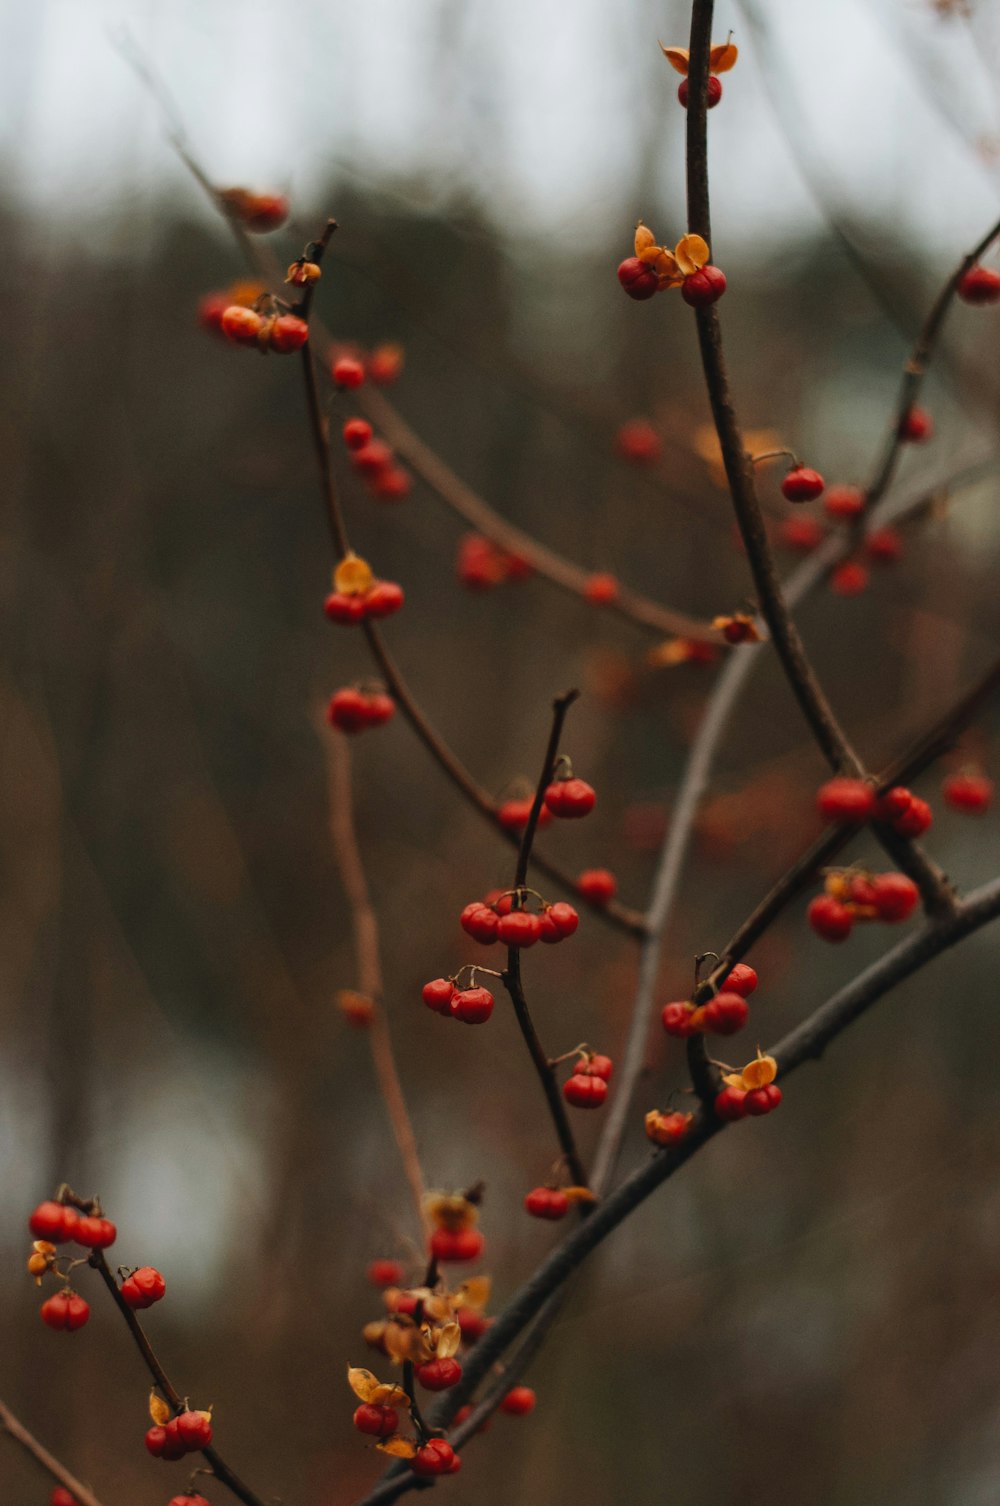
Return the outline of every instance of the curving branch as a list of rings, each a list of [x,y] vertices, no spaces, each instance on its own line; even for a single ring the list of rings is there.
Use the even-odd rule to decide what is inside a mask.
[[[70,1492],[79,1506],[101,1506],[101,1503],[91,1490],[81,1482],[47,1449],[31,1434],[4,1402],[0,1399],[0,1429],[29,1454],[42,1469],[56,1482]]]

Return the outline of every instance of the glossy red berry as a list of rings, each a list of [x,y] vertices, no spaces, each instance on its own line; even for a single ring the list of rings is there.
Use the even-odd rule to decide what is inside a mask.
[[[605,1102],[608,1091],[607,1082],[600,1076],[578,1072],[568,1078],[563,1087],[563,1095],[567,1102],[575,1107],[589,1109],[600,1107]]]
[[[1000,301],[1000,274],[993,270],[977,264],[970,267],[959,280],[956,291],[959,298],[970,305],[987,305]]]
[[[770,1112],[778,1106],[782,1099],[782,1091],[774,1082],[763,1087],[748,1091],[745,1096],[745,1110],[748,1115],[755,1116],[761,1116]]]
[[[718,103],[722,96],[723,88],[721,81],[714,75],[709,75],[707,82],[707,106],[710,110]],[[687,110],[689,93],[689,79],[683,78],[678,88],[677,96],[682,106]]]
[[[574,819],[586,816],[596,805],[596,793],[589,784],[577,777],[555,781],[546,788],[544,798],[545,804],[554,815],[564,819]]]
[[[994,791],[993,781],[988,776],[969,773],[956,773],[945,778],[942,784],[942,795],[948,805],[957,810],[967,813],[977,814],[986,811],[992,802]]]
[[[913,443],[921,443],[931,439],[933,432],[933,422],[928,412],[919,406],[913,405],[904,416],[899,426],[899,436],[901,440]]]
[[[329,620],[343,624],[359,623],[366,615],[365,597],[360,594],[349,594],[333,592],[324,599],[324,612]]]
[[[615,437],[615,447],[620,457],[633,464],[646,465],[653,465],[662,457],[662,441],[656,429],[646,419],[636,418],[625,422],[619,428]]]
[[[525,1416],[535,1408],[537,1398],[533,1389],[522,1385],[518,1385],[511,1388],[500,1403],[498,1409],[502,1413],[513,1416]]]
[[[50,1495],[49,1506],[78,1506],[77,1498],[73,1496],[69,1490],[61,1486],[56,1486]]]
[[[554,944],[575,933],[579,924],[579,915],[575,908],[564,901],[545,906],[539,920],[539,936],[541,941],[548,944]]]
[[[462,1375],[462,1365],[453,1357],[437,1358],[415,1367],[416,1378],[425,1389],[436,1392],[448,1389],[458,1383]]]
[[[365,419],[358,417],[347,419],[343,427],[342,433],[345,444],[350,451],[358,451],[367,446],[372,439],[373,433],[371,424]]]
[[[451,1001],[455,992],[455,985],[450,979],[440,978],[430,981],[423,986],[422,991],[423,1002],[431,1009],[437,1013],[445,1015],[449,1014]]]
[[[781,483],[781,491],[786,500],[795,503],[799,503],[813,500],[821,495],[825,485],[823,477],[815,470],[800,465],[792,468],[787,472]]]
[[[521,831],[527,824],[534,801],[534,796],[509,799],[498,806],[497,815],[502,825],[509,830]],[[541,828],[550,824],[552,819],[552,812],[543,804],[539,812],[537,827]]]
[[[663,1008],[661,1014],[661,1021],[666,1034],[679,1038],[686,1038],[697,1032],[697,1028],[693,1022],[694,1010],[692,1005],[686,1001],[677,1001],[666,1004]]]
[[[870,577],[866,566],[857,560],[845,560],[836,565],[830,575],[830,588],[836,594],[848,598],[862,594],[868,587]]]
[[[398,1413],[391,1407],[381,1405],[361,1404],[353,1414],[353,1426],[364,1434],[380,1438],[389,1437],[397,1431],[399,1422]]]
[[[754,968],[744,963],[736,963],[722,983],[722,991],[738,994],[745,998],[749,997],[756,989],[758,985],[758,975]]]
[[[617,271],[618,280],[626,293],[635,300],[645,300],[650,298],[658,291],[658,278],[656,272],[648,265],[633,256],[622,261],[619,265]]]
[[[439,1229],[432,1233],[429,1243],[430,1254],[443,1263],[450,1262],[459,1263],[477,1260],[482,1253],[485,1246],[484,1236],[476,1229],[453,1230]]]
[[[466,989],[455,989],[449,1003],[449,1011],[451,1016],[460,1022],[473,1024],[482,1023],[489,1019],[494,1007],[494,996],[485,988],[479,986]]]
[[[824,894],[815,897],[810,903],[807,910],[808,921],[813,930],[824,939],[831,942],[839,942],[848,938],[853,926],[853,916],[851,911],[842,903],[832,896]]]
[[[915,883],[902,873],[891,872],[873,876],[871,883],[871,902],[877,911],[880,920],[891,923],[903,921],[913,912],[919,902],[919,892]]]
[[[524,1207],[531,1216],[548,1221],[558,1221],[565,1217],[568,1212],[570,1204],[565,1192],[558,1188],[538,1187],[531,1190],[524,1198]]]
[[[374,618],[384,618],[392,615],[400,609],[404,602],[404,592],[397,583],[388,581],[377,581],[364,597],[364,615]]]
[[[910,839],[918,838],[928,830],[933,822],[933,813],[930,806],[926,801],[914,796],[905,812],[892,823],[897,833]]]
[[[723,296],[727,287],[726,277],[721,269],[711,264],[707,264],[698,271],[686,277],[681,286],[681,295],[684,301],[693,307],[708,307]]]
[[[78,1216],[75,1210],[52,1200],[48,1200],[37,1206],[28,1219],[30,1232],[36,1237],[54,1243],[65,1242],[73,1238],[73,1231],[78,1220]]]
[[[309,330],[307,322],[292,314],[283,314],[274,318],[269,327],[268,342],[271,348],[279,353],[290,353],[302,348],[308,342]]]
[[[820,814],[826,821],[844,824],[862,824],[873,815],[875,804],[875,791],[869,783],[863,780],[851,778],[834,778],[822,785],[817,792],[816,803]]]
[[[167,1506],[209,1506],[207,1499],[197,1493],[188,1493],[173,1497]]]
[[[584,596],[587,602],[593,605],[602,606],[613,605],[620,597],[620,588],[618,580],[612,574],[599,572],[589,576],[584,586]]]
[[[265,322],[261,315],[254,310],[241,305],[229,305],[223,312],[220,319],[220,328],[223,335],[234,343],[250,345],[257,343]]]
[[[159,1271],[151,1267],[143,1267],[136,1270],[122,1282],[121,1293],[123,1299],[129,1307],[135,1310],[143,1310],[152,1306],[163,1298],[166,1288],[165,1279]]]
[[[857,486],[839,485],[830,488],[826,493],[823,504],[824,510],[830,518],[839,521],[852,521],[864,511],[865,503],[865,493]]]
[[[373,1285],[380,1288],[398,1286],[402,1284],[404,1277],[404,1271],[401,1263],[393,1259],[381,1258],[370,1263],[366,1272],[367,1279]]]
[[[825,535],[822,525],[809,515],[795,515],[782,519],[779,528],[779,540],[786,548],[802,553],[810,553],[821,543]]]
[[[41,1306],[40,1313],[43,1322],[53,1330],[73,1332],[81,1328],[88,1322],[90,1314],[89,1304],[75,1293],[68,1291],[60,1291],[47,1299]]]
[[[211,1445],[213,1432],[210,1418],[205,1412],[187,1410],[180,1413],[174,1420],[178,1435],[189,1451],[203,1450]]]
[[[577,880],[577,889],[582,898],[594,905],[607,905],[617,893],[617,881],[613,873],[606,869],[589,869],[580,873]]]
[[[332,368],[332,377],[336,385],[344,389],[356,389],[362,385],[365,375],[364,369],[361,362],[351,357],[343,356],[334,361]]]
[[[428,1442],[418,1449],[416,1455],[409,1461],[415,1474],[427,1477],[456,1473],[460,1466],[460,1457],[444,1439],[431,1438]]]
[[[724,1121],[731,1122],[744,1118],[748,1112],[746,1104],[747,1093],[741,1089],[728,1086],[722,1089],[716,1096],[714,1102],[714,1110],[717,1117]]]
[[[590,1053],[577,1059],[573,1069],[575,1074],[595,1076],[609,1082],[613,1074],[613,1060],[605,1055],[597,1053]]]
[[[497,941],[498,916],[494,909],[480,901],[475,901],[464,907],[460,915],[460,924],[467,934],[482,944],[488,945]]]
[[[900,561],[904,551],[903,539],[897,530],[890,527],[882,527],[871,531],[866,537],[864,545],[866,556],[878,565],[889,565]]]
[[[523,910],[514,910],[507,914],[500,916],[497,927],[497,939],[504,945],[524,948],[535,945],[541,938],[541,924],[539,916]]]
[[[709,1033],[726,1036],[735,1034],[742,1029],[748,1019],[749,1011],[746,1000],[741,994],[733,992],[720,992],[701,1009],[701,1028]]]

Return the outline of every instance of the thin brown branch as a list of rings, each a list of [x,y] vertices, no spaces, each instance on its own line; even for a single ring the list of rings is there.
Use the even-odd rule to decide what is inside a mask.
[[[91,1490],[80,1481],[48,1450],[31,1434],[4,1402],[0,1399],[0,1428],[15,1442],[21,1446],[52,1479],[69,1491],[79,1506],[101,1506],[101,1503]]]

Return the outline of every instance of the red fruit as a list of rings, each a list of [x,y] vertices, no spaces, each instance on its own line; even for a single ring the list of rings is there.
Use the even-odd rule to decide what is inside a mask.
[[[690,1129],[691,1115],[686,1113],[674,1112],[662,1114],[652,1110],[646,1117],[646,1133],[649,1139],[659,1146],[666,1146],[678,1143],[686,1137]]]
[[[391,1295],[391,1298],[386,1301],[391,1312],[407,1316],[413,1316],[423,1299],[412,1291],[400,1291]]]
[[[877,911],[880,920],[891,923],[903,921],[913,912],[919,901],[919,892],[915,883],[904,874],[891,872],[874,876],[871,882],[872,897],[871,901]]]
[[[685,278],[681,287],[681,294],[684,301],[693,307],[705,307],[714,303],[725,293],[727,285],[725,276],[719,267],[709,264]]]
[[[653,426],[646,419],[633,419],[621,424],[615,436],[616,450],[621,458],[635,464],[654,464],[660,459],[662,452],[662,441]]]
[[[365,419],[358,417],[347,419],[343,427],[342,433],[345,444],[349,450],[358,451],[368,445],[372,438],[373,432],[371,424]]]
[[[658,278],[656,272],[649,266],[633,256],[622,261],[617,270],[618,279],[625,292],[633,299],[642,301],[651,298],[658,289]]]
[[[414,1473],[423,1476],[435,1476],[457,1472],[460,1466],[460,1457],[444,1439],[432,1438],[418,1450],[416,1454],[410,1461]]]
[[[487,945],[494,943],[497,939],[498,916],[492,908],[480,901],[474,901],[465,907],[460,915],[460,924],[467,934],[481,943]]]
[[[831,519],[842,521],[849,521],[859,516],[864,510],[866,498],[864,492],[859,488],[854,486],[841,485],[829,488],[824,498],[824,510]]]
[[[425,1389],[436,1392],[448,1389],[458,1383],[462,1375],[462,1366],[456,1359],[450,1357],[435,1359],[415,1367],[416,1378]]]
[[[181,1413],[174,1419],[179,1437],[190,1451],[203,1450],[211,1445],[213,1433],[210,1418],[205,1414],[198,1411],[188,1410]]]
[[[56,1243],[65,1242],[72,1238],[72,1231],[78,1219],[75,1210],[52,1200],[43,1202],[35,1208],[28,1220],[30,1232],[37,1238]]]
[[[359,623],[366,614],[365,596],[357,594],[350,595],[334,592],[325,597],[324,611],[329,620],[345,624]]]
[[[399,501],[408,495],[412,487],[412,483],[409,473],[397,466],[391,466],[378,472],[370,481],[370,490],[373,495],[388,501]]]
[[[824,533],[821,523],[807,515],[793,515],[782,520],[779,526],[779,539],[784,546],[799,552],[808,553],[815,549],[823,541]]]
[[[380,440],[372,439],[370,442],[356,449],[352,456],[352,462],[357,469],[370,476],[374,476],[392,466],[394,462],[394,454],[389,445]]]
[[[473,1308],[460,1307],[455,1316],[460,1328],[463,1341],[468,1344],[474,1344],[489,1327],[491,1320]]]
[[[735,993],[747,998],[754,992],[758,985],[758,975],[752,967],[743,963],[736,963],[724,980],[722,986],[722,991]]]
[[[554,944],[571,935],[578,929],[579,915],[572,906],[563,901],[545,907],[540,918],[539,932],[541,941],[550,944]]]
[[[761,1088],[750,1090],[745,1097],[745,1107],[746,1113],[752,1116],[761,1116],[770,1112],[778,1106],[782,1099],[782,1093],[776,1084],[772,1083]]]
[[[345,389],[355,389],[361,386],[364,380],[365,373],[362,364],[354,358],[345,356],[337,359],[332,365],[332,376],[336,385]]]
[[[807,917],[810,925],[815,932],[824,939],[831,942],[838,942],[847,938],[853,926],[853,916],[851,911],[839,901],[831,896],[824,894],[815,897],[810,903],[807,910]]]
[[[439,1261],[460,1263],[476,1260],[482,1253],[485,1246],[485,1239],[481,1232],[475,1229],[453,1230],[439,1229],[434,1231],[430,1238],[429,1247],[431,1255]]]
[[[506,946],[530,947],[540,940],[541,932],[540,917],[523,910],[514,910],[507,914],[500,916],[497,927],[497,939]]]
[[[993,781],[986,776],[966,773],[958,773],[946,777],[942,784],[942,794],[947,804],[960,811],[971,813],[982,813],[988,809],[992,801],[994,790]]]
[[[524,1416],[531,1412],[536,1404],[536,1393],[530,1388],[522,1385],[518,1385],[511,1388],[500,1403],[498,1409],[502,1413],[513,1416]]]
[[[582,898],[595,905],[606,905],[613,899],[617,891],[617,881],[613,873],[606,869],[593,869],[581,872],[577,880],[577,889]]]
[[[423,1002],[431,1009],[438,1013],[446,1015],[450,1012],[450,1004],[455,992],[455,985],[450,979],[438,978],[425,984],[422,989]]]
[[[209,1506],[209,1502],[204,1497],[197,1493],[189,1494],[178,1495],[171,1499],[167,1506]]]
[[[143,1267],[136,1270],[122,1282],[121,1295],[128,1306],[134,1310],[148,1309],[164,1297],[166,1286],[165,1279],[159,1271],[151,1267]]]
[[[852,905],[868,908],[875,908],[876,894],[872,879],[862,874],[856,874],[851,877],[849,883],[849,898]]]
[[[293,314],[278,315],[270,325],[268,338],[271,348],[280,353],[289,353],[299,349],[307,343],[309,335],[308,323]]]
[[[591,1109],[601,1106],[606,1099],[608,1091],[607,1083],[602,1077],[590,1074],[574,1073],[563,1086],[563,1094],[566,1101],[575,1107]]]
[[[875,818],[882,821],[894,822],[908,811],[914,798],[909,790],[900,786],[894,786],[876,798],[874,813]]]
[[[958,297],[963,301],[972,305],[987,305],[1000,301],[1000,274],[993,270],[976,264],[970,267],[959,280],[956,290]]]
[[[871,785],[863,780],[851,778],[834,778],[822,785],[816,795],[817,808],[826,821],[848,824],[862,824],[872,816],[875,804],[875,792]]]
[[[483,1023],[490,1017],[494,1006],[494,998],[488,990],[481,986],[462,990],[456,988],[450,1001],[449,1010],[452,1017],[464,1023]]]
[[[664,1029],[668,1035],[680,1038],[686,1038],[697,1032],[693,1022],[694,1008],[688,1001],[679,1001],[666,1004],[661,1013],[661,1021]]]
[[[902,537],[894,528],[884,527],[873,530],[866,536],[864,546],[867,557],[876,564],[885,565],[896,563],[902,556],[904,549]]]
[[[222,198],[228,212],[243,223],[247,229],[255,233],[265,233],[281,227],[287,219],[289,211],[288,199],[282,194],[260,194],[237,188],[223,192]]]
[[[570,1204],[567,1196],[561,1189],[546,1187],[538,1187],[531,1190],[524,1198],[524,1207],[531,1216],[550,1221],[558,1221],[565,1217],[568,1212]]]
[[[830,577],[830,587],[837,594],[843,597],[852,597],[863,593],[869,584],[869,572],[861,562],[854,560],[844,560],[832,570]]]
[[[591,811],[596,803],[596,794],[593,788],[583,780],[575,778],[554,781],[547,787],[544,797],[545,804],[554,815],[566,819],[574,819],[583,817]]]
[[[44,1323],[54,1330],[73,1332],[81,1328],[88,1322],[90,1314],[89,1304],[75,1293],[68,1291],[60,1291],[47,1299],[41,1306],[40,1314]]]
[[[911,839],[918,838],[929,829],[933,822],[933,813],[928,803],[917,797],[912,797],[907,810],[893,822],[894,828],[898,834]]]
[[[383,725],[393,717],[396,709],[394,700],[386,692],[372,692],[367,699],[367,707],[368,725],[373,726]]]
[[[933,422],[928,412],[919,406],[913,405],[907,412],[900,423],[898,432],[901,440],[913,443],[922,443],[929,439],[933,432]]]
[[[393,1434],[398,1430],[398,1413],[390,1407],[381,1405],[361,1404],[353,1414],[353,1424],[360,1432],[383,1439]]]
[[[368,697],[357,688],[345,687],[334,693],[327,706],[326,719],[330,726],[347,733],[356,733],[367,728],[369,724],[368,709]]]
[[[198,321],[201,327],[215,334],[222,334],[221,319],[226,309],[232,305],[232,299],[228,293],[213,292],[205,295],[199,300],[197,311]]]
[[[404,1278],[403,1266],[398,1261],[386,1258],[382,1258],[371,1262],[367,1269],[366,1275],[369,1282],[376,1287],[400,1286]]]
[[[709,75],[707,82],[707,106],[710,110],[718,103],[722,96],[723,91],[721,81],[714,75]],[[689,85],[688,79],[684,78],[678,87],[677,96],[682,106],[687,109],[688,105]]]
[[[220,320],[220,331],[231,342],[250,345],[256,344],[265,322],[259,313],[242,305],[230,305],[224,311]]]
[[[497,814],[500,821],[508,830],[521,831],[527,824],[534,801],[534,796],[510,799],[498,806]],[[552,819],[552,812],[543,804],[540,810],[537,824],[539,828],[549,825]]]
[[[594,1053],[579,1057],[574,1066],[574,1074],[581,1075],[592,1075],[600,1078],[608,1082],[613,1074],[613,1060],[605,1055]]]
[[[702,1027],[706,1032],[727,1036],[737,1033],[746,1023],[749,1011],[745,998],[737,993],[721,992],[704,1006],[701,1012]]]
[[[740,1089],[727,1086],[718,1093],[714,1101],[714,1109],[717,1117],[725,1121],[736,1121],[746,1116],[747,1112],[746,1100],[747,1096],[746,1092]]]
[[[163,1458],[167,1439],[166,1429],[162,1426],[155,1425],[146,1432],[144,1439],[145,1446],[151,1455],[156,1458]]]
[[[404,592],[397,583],[386,581],[378,581],[364,596],[364,615],[375,618],[384,618],[392,615],[402,607],[404,600]]]
[[[456,569],[460,582],[471,590],[486,590],[501,583],[507,575],[504,557],[490,540],[480,534],[468,534],[460,541],[456,563]]]
[[[369,354],[366,364],[368,378],[376,385],[388,385],[395,381],[403,368],[404,360],[404,352],[401,346],[389,343],[378,346]]]
[[[61,1486],[57,1486],[53,1490],[50,1496],[49,1506],[78,1506],[76,1498],[65,1488]]]
[[[601,606],[613,605],[618,599],[620,594],[619,583],[615,577],[608,573],[596,573],[589,576],[585,584],[583,593],[586,600],[591,604]]]
[[[792,468],[787,472],[781,484],[781,491],[786,500],[795,503],[799,503],[813,500],[822,494],[825,485],[823,477],[815,470],[800,465]]]

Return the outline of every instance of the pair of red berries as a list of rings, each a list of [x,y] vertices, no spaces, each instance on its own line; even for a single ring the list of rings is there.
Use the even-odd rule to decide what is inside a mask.
[[[72,1207],[51,1200],[39,1204],[29,1217],[29,1230],[37,1237],[57,1244],[72,1241],[89,1248],[100,1249],[106,1248],[113,1244],[117,1236],[116,1225],[102,1216],[80,1214]]]
[[[399,1425],[399,1416],[395,1409],[386,1405],[363,1403],[354,1412],[352,1420],[354,1427],[364,1434],[378,1438],[386,1438],[396,1433]]]
[[[579,1057],[574,1064],[572,1074],[563,1085],[563,1096],[570,1105],[580,1108],[591,1109],[602,1106],[608,1095],[608,1083],[613,1073],[613,1063],[607,1056],[591,1053]]]
[[[145,1436],[145,1446],[153,1457],[171,1461],[179,1459],[191,1452],[202,1451],[211,1445],[213,1433],[210,1417],[205,1412],[185,1410],[162,1425],[155,1425],[148,1430]]]
[[[461,1464],[460,1457],[445,1439],[432,1438],[420,1448],[409,1462],[414,1473],[422,1477],[431,1477],[457,1473]]]
[[[239,345],[256,347],[261,352],[291,353],[302,348],[309,339],[308,323],[291,313],[263,316],[254,309],[238,304],[232,304],[223,311],[219,323],[220,332],[230,341]]]
[[[460,1363],[452,1357],[435,1358],[415,1366],[414,1375],[424,1389],[434,1392],[445,1391],[458,1383],[462,1375],[462,1368]]]
[[[575,933],[579,923],[579,914],[568,902],[544,903],[541,913],[536,914],[523,908],[514,908],[514,894],[504,892],[492,899],[472,902],[461,911],[460,924],[465,932],[481,944],[488,945],[498,942],[506,946],[529,947],[540,941],[547,944],[555,944]]]
[[[684,278],[681,284],[681,295],[685,302],[696,308],[710,306],[723,296],[727,287],[727,281],[721,269],[711,264],[707,264]],[[644,301],[653,297],[660,287],[659,277],[653,267],[635,255],[622,261],[618,266],[617,275],[621,286],[628,296],[637,301]]]
[[[813,500],[821,495],[825,486],[824,478],[816,470],[800,465],[794,465],[786,474],[781,483],[781,491],[785,499],[793,503],[800,503]]]
[[[403,590],[398,584],[388,581],[375,581],[370,588],[364,591],[349,593],[334,591],[325,598],[324,611],[329,620],[344,624],[353,624],[368,619],[381,619],[393,615],[402,607],[404,600]]]
[[[504,583],[524,580],[533,574],[533,566],[523,555],[505,550],[483,535],[473,533],[467,535],[460,541],[456,559],[456,572],[459,582],[469,590],[486,591]]]
[[[439,978],[426,983],[422,990],[423,1001],[433,1011],[464,1023],[475,1024],[484,1023],[492,1014],[495,1001],[493,995],[483,986],[475,986],[463,989],[457,987],[452,979]]]
[[[596,794],[592,786],[583,780],[572,776],[556,779],[548,785],[544,793],[544,806],[555,816],[562,819],[579,819],[590,813],[596,804]]]
[[[833,942],[843,941],[848,937],[857,921],[875,920],[887,923],[903,922],[915,909],[919,899],[919,892],[912,880],[902,873],[889,872],[882,874],[852,874],[830,876],[826,893],[815,897],[808,906],[807,918],[812,929],[825,940]]]
[[[86,1325],[90,1315],[89,1303],[68,1288],[48,1298],[41,1306],[40,1313],[43,1322],[53,1330],[71,1332],[76,1331]]]
[[[548,1221],[559,1221],[567,1215],[570,1207],[570,1199],[561,1188],[541,1186],[531,1190],[524,1196],[524,1209],[533,1217]]]
[[[374,439],[372,425],[362,418],[347,419],[342,430],[344,441],[356,469],[364,478],[372,495],[383,500],[395,501],[407,496],[412,487],[409,474],[398,465],[394,451],[386,442]]]
[[[164,1297],[166,1288],[165,1279],[159,1271],[151,1267],[143,1267],[135,1270],[123,1280],[120,1290],[125,1304],[134,1310],[146,1310]]]
[[[942,785],[942,793],[945,800],[952,808],[967,813],[978,814],[987,810],[992,802],[994,791],[993,781],[984,775],[965,773],[957,773],[944,778]]]
[[[357,687],[343,687],[333,694],[327,706],[326,719],[330,726],[346,733],[358,733],[369,728],[383,725],[391,719],[395,712],[395,701],[384,691],[367,692]]]
[[[432,1233],[429,1240],[429,1251],[432,1257],[443,1263],[463,1263],[473,1261],[480,1257],[485,1247],[485,1239],[481,1232],[474,1228],[459,1229],[455,1230],[439,1228]]]
[[[929,829],[933,821],[933,814],[929,805],[904,787],[894,786],[879,796],[868,781],[851,778],[835,778],[825,783],[817,792],[816,800],[818,812],[826,821],[848,825],[861,825],[872,819],[890,824],[897,834],[909,838],[917,838]]]
[[[698,1033],[716,1034],[726,1036],[736,1034],[746,1023],[749,1011],[746,1001],[758,986],[758,977],[754,968],[738,962],[725,978],[720,989],[712,999],[702,1006],[696,1006],[689,1001],[676,1001],[666,1004],[661,1013],[661,1022],[667,1034],[679,1038],[686,1038]]]
[[[748,1090],[727,1085],[718,1093],[714,1101],[714,1109],[717,1116],[724,1121],[733,1122],[749,1116],[756,1117],[766,1115],[779,1106],[782,1100],[782,1090],[773,1082],[764,1086]]]

